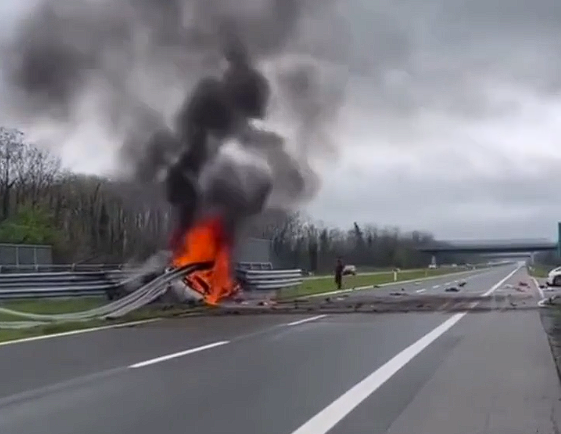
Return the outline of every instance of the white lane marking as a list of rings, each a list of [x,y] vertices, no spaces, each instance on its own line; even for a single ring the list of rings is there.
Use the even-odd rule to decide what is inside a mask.
[[[446,286],[451,284],[451,282],[447,282],[443,285]]]
[[[531,278],[536,287],[539,292],[541,299],[544,299],[545,297],[543,290],[540,286],[540,285],[536,278],[532,277]]]
[[[426,291],[426,289],[420,289],[415,292],[419,293],[422,293]]]
[[[327,315],[323,314],[325,315],[320,315],[292,322],[286,324],[286,326],[294,326],[313,321],[326,317]]]
[[[507,281],[517,272],[523,267],[519,266],[491,288],[488,291],[481,295],[481,297],[485,297],[490,295],[493,293]]]
[[[230,343],[230,341],[220,341],[198,347],[193,348],[183,351],[171,354],[140,362],[129,366],[129,368],[135,369],[136,368],[140,368],[159,363],[172,359],[185,356],[191,354],[224,345]]]
[[[290,434],[325,434],[367,398],[378,389],[402,368],[438,338],[445,333],[466,315],[467,311],[454,315],[395,356],[375,371],[354,386],[294,431]],[[521,268],[517,268],[489,290],[487,293],[492,293]]]
[[[437,285],[433,286],[433,289],[436,289],[440,287],[440,285]]]
[[[98,327],[81,329],[58,333],[49,334],[24,338],[19,339],[0,342],[0,346],[4,346],[14,344],[29,342],[60,337],[70,336],[75,335],[106,330],[110,329],[121,328],[132,326],[146,324],[161,320],[158,318],[154,318],[156,319],[151,319],[135,321]]]
[[[354,386],[309,420],[291,434],[325,434],[331,429],[342,419],[380,387],[404,366],[434,341],[448,330],[462,318],[467,313],[458,313],[453,316],[398,354],[367,377]]]

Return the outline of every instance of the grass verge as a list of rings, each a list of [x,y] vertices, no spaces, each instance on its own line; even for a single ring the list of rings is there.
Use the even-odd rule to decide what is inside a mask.
[[[538,265],[540,264],[528,267],[528,271],[530,275],[536,278],[545,278],[547,277],[549,272],[554,268],[554,266]]]
[[[280,295],[281,298],[289,298],[317,294],[337,290],[334,280],[334,276],[310,280],[306,280],[298,287],[285,290]],[[343,279],[343,285],[342,289],[348,289],[365,286],[386,284],[394,282],[394,274],[392,272],[377,274],[367,274],[352,276],[345,276]],[[462,270],[455,271],[449,268],[437,269],[427,269],[409,271],[398,273],[396,282],[419,279],[429,277],[436,277],[461,272]]]
[[[123,324],[126,323],[161,318],[168,318],[179,317],[200,312],[206,307],[192,307],[164,306],[155,304],[143,308],[129,314],[121,318],[113,320],[95,319],[85,321],[73,322],[54,322],[47,324],[42,324],[34,327],[18,329],[0,329],[0,342],[45,335],[55,334],[92,328]]]
[[[63,314],[84,311],[95,308],[107,303],[106,299],[99,297],[81,297],[80,298],[48,299],[12,300],[0,303],[0,307],[27,313],[40,314]],[[0,321],[23,321],[23,317],[7,314],[0,311]]]

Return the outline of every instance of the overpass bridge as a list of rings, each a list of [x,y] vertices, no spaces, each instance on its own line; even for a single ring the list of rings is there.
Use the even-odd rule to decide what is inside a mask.
[[[419,251],[435,255],[439,253],[469,253],[478,254],[501,253],[529,253],[558,250],[558,242],[545,239],[521,239],[517,240],[480,240],[476,241],[472,240],[452,241],[437,241],[432,244],[419,247]]]

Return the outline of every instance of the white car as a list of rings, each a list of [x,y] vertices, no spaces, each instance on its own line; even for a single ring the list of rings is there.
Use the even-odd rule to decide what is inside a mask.
[[[546,281],[546,285],[551,286],[561,286],[561,267],[557,267],[549,272]]]

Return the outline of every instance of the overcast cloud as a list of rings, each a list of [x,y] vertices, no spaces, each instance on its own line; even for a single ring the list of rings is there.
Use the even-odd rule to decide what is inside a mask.
[[[333,36],[324,48],[326,59],[349,67],[348,95],[337,132],[340,154],[338,162],[322,167],[324,182],[318,198],[307,208],[308,214],[327,223],[346,227],[354,221],[430,231],[442,239],[475,238],[554,238],[557,220],[561,219],[561,203],[558,199],[559,170],[561,166],[560,127],[561,111],[561,1],[554,0],[341,0],[340,17],[332,20]],[[89,146],[67,148],[63,155],[65,163],[79,170],[102,171],[108,166],[107,155],[99,150],[99,141],[95,149]],[[13,22],[31,3],[23,0],[3,0],[0,4],[0,15],[5,22]],[[82,137],[90,137],[93,131],[82,131]],[[318,47],[322,41],[306,41]]]

